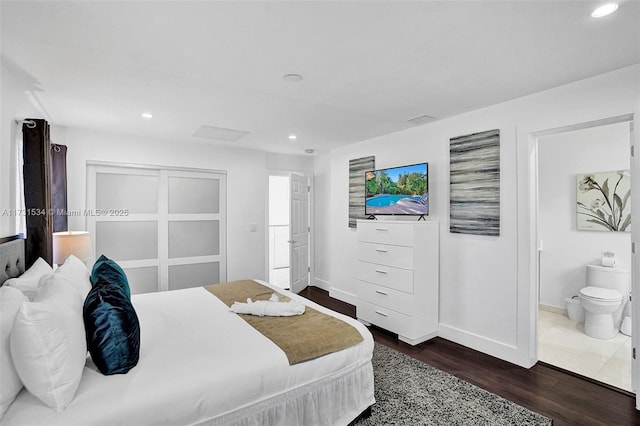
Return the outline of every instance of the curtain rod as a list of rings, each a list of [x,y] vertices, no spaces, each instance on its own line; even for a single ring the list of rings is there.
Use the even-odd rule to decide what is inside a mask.
[[[36,127],[37,125],[37,123],[35,121],[28,119],[23,120],[19,119],[15,120],[18,125],[19,125],[23,123],[29,128],[32,129]]]

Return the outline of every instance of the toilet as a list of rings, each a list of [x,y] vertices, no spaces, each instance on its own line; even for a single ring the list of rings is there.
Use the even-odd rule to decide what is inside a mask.
[[[600,339],[611,339],[616,336],[620,327],[622,314],[629,296],[630,288],[630,272],[624,268],[609,267],[594,265],[587,265],[586,286],[580,290],[579,295],[580,302],[585,309],[585,318],[584,331],[588,336]]]

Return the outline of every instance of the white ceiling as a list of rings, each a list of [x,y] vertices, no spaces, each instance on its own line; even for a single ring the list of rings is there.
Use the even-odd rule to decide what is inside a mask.
[[[424,114],[440,119],[568,83],[640,62],[640,1],[624,0],[615,14],[597,21],[589,15],[599,1],[312,1],[308,2],[240,1],[1,1],[1,45],[3,62],[25,81],[32,81],[32,97],[52,124],[163,138],[207,141],[191,135],[203,125],[250,132],[236,142],[211,142],[277,152],[302,154],[307,147],[320,152],[412,126],[406,121]],[[284,74],[302,74],[303,80],[294,84],[283,80]],[[141,112],[153,112],[153,120],[141,119]],[[286,138],[292,132],[299,136],[296,142]]]

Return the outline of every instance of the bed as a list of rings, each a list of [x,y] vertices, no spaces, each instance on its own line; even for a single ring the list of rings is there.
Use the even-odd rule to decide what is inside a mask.
[[[140,322],[140,343],[139,362],[128,373],[106,376],[100,373],[88,356],[74,399],[64,410],[56,411],[44,404],[27,390],[23,388],[0,421],[2,425],[297,425],[346,425],[366,412],[374,402],[372,365],[373,339],[367,328],[355,320],[327,309],[295,294],[275,288],[264,281],[259,283],[317,311],[347,322],[363,337],[361,342],[342,350],[291,365],[284,351],[238,315],[230,311],[229,306],[204,287],[130,296]],[[0,274],[0,282],[24,271],[21,239],[0,244],[0,265],[7,274]]]

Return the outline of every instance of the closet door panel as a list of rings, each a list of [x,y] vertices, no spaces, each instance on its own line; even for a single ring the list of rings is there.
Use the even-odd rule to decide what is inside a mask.
[[[102,221],[96,223],[96,233],[95,237],[96,243],[96,258],[102,254],[112,259],[118,261],[138,260],[147,259],[158,259],[158,225],[157,221]]]
[[[167,241],[168,266],[167,273],[167,290],[199,286],[216,283],[226,280],[226,266],[225,261],[226,243],[225,232],[226,222],[225,218],[226,176],[220,173],[206,173],[191,171],[170,170],[167,174],[167,210],[168,214]]]
[[[158,212],[158,187],[159,183],[158,176],[148,175],[105,173],[96,173],[96,209],[108,211],[113,210],[126,210],[130,214],[145,214]]]
[[[132,294],[137,294],[154,292],[158,292],[158,266],[154,267],[145,267],[123,268],[128,279]]]
[[[220,228],[219,221],[215,220],[196,220],[192,221],[170,221],[168,225],[169,258],[177,258],[216,255],[220,255]]]
[[[210,262],[208,263],[200,263],[169,266],[169,290],[173,290],[207,285],[212,284],[216,284],[220,282],[220,266],[219,262]]]
[[[208,214],[220,212],[220,180],[216,179],[183,177],[169,176],[168,181],[169,194],[168,201],[168,210],[169,214]]]

